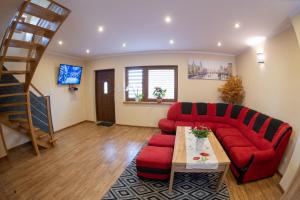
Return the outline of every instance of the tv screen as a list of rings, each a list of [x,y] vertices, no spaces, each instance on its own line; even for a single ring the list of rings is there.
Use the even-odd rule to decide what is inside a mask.
[[[59,69],[58,78],[58,83],[59,85],[76,84],[80,84],[82,71],[82,67],[78,66],[69,65],[65,64],[61,64]]]

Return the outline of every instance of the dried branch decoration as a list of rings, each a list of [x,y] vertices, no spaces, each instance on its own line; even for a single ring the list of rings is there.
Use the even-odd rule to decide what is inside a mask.
[[[243,87],[241,78],[237,76],[231,76],[227,81],[222,87],[218,88],[218,90],[221,94],[220,97],[224,102],[234,104],[238,104],[238,105],[242,104],[245,96],[245,92]]]

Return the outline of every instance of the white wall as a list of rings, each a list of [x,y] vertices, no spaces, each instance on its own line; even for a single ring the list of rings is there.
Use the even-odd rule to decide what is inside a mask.
[[[5,142],[7,149],[10,149],[23,144],[31,140],[27,137],[23,134],[21,134],[14,130],[4,125],[2,125],[2,129]]]
[[[84,66],[84,61],[65,56],[60,56],[46,53],[41,60],[39,65],[35,73],[32,83],[45,95],[50,95],[52,114],[54,130],[55,131],[59,130],[72,125],[83,121],[87,119],[86,104],[86,69]],[[57,79],[58,69],[60,64],[69,64],[79,66],[83,66],[83,72],[81,82],[78,86],[79,90],[75,92],[70,92],[68,89],[68,85],[63,86],[57,85]]]
[[[8,25],[12,18],[15,14],[16,13],[18,8],[21,4],[24,1],[22,0],[1,0],[0,13],[0,39],[1,41]]]
[[[286,189],[291,185],[293,178],[296,174],[297,171],[300,167],[300,157],[298,154],[300,151],[300,139],[299,134],[300,136],[299,132],[298,135],[295,146],[294,151],[288,166],[286,172],[281,181],[280,184],[284,190],[288,190]],[[299,14],[292,18],[292,22],[297,38],[299,46],[300,46],[300,14]],[[300,123],[299,119],[300,117],[298,113],[298,115],[298,124]],[[298,87],[300,86],[299,84]]]
[[[300,44],[300,14],[297,15],[292,18],[292,22],[294,29],[295,30],[299,46]]]
[[[289,160],[294,149],[296,138],[300,130],[300,109],[299,105],[300,93],[299,94],[300,81],[299,77],[300,71],[300,51],[294,30],[291,27],[289,30],[285,31],[274,37],[266,41],[265,48],[265,64],[259,65],[256,60],[256,49],[250,49],[241,55],[237,57],[236,62],[238,75],[241,75],[246,92],[245,105],[274,117],[290,123],[294,130],[294,134],[288,147],[288,149],[279,169],[279,170],[283,175],[286,170]],[[286,188],[286,184],[282,183],[283,188]]]
[[[125,67],[132,66],[163,65],[178,65],[178,101],[188,101],[219,102],[219,95],[217,88],[223,84],[223,81],[205,80],[188,80],[187,75],[187,63],[190,58],[209,60],[216,60],[232,62],[235,67],[235,57],[231,56],[202,54],[192,54],[182,53],[183,54],[168,53],[156,54],[144,54],[120,56],[100,59],[88,62],[87,87],[88,92],[87,96],[88,114],[88,119],[94,121],[96,120],[95,104],[95,70],[104,69],[108,69],[115,68],[115,94],[116,116],[116,123],[121,124],[141,126],[156,127],[159,119],[166,117],[166,113],[168,109],[169,105],[129,105],[123,103],[125,98],[124,90],[125,84]]]

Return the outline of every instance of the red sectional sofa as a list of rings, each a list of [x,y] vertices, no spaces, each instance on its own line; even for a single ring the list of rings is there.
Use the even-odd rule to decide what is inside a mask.
[[[249,108],[237,105],[218,103],[198,103],[180,102],[172,105],[169,110],[166,119],[159,120],[159,128],[165,133],[171,134],[176,132],[176,126],[207,126],[213,131],[227,153],[231,161],[231,170],[237,179],[238,183],[243,183],[271,176],[275,173],[282,158],[292,132],[292,129],[289,124],[263,114]]]

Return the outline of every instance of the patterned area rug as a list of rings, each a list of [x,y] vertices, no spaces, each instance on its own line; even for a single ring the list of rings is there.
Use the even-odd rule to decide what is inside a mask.
[[[226,184],[223,184],[220,190],[216,194],[215,190],[220,174],[218,173],[200,173],[196,174],[188,173],[175,173],[173,189],[172,193],[168,192],[169,181],[161,181],[141,179],[137,177],[136,172],[135,158],[110,189],[102,199],[106,200],[164,200],[174,199],[175,200],[200,200],[198,199],[207,200],[225,200],[229,199],[229,195]]]

